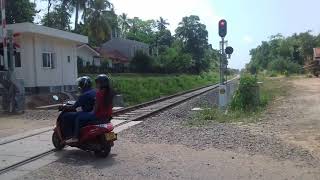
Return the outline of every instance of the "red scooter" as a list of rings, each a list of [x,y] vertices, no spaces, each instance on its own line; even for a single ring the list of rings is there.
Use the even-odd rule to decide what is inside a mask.
[[[61,150],[67,145],[72,147],[76,147],[85,151],[94,152],[95,155],[99,157],[106,157],[110,154],[111,149],[114,145],[114,143],[117,139],[117,134],[113,132],[114,127],[113,127],[112,123],[94,122],[91,123],[84,127],[80,131],[79,142],[75,143],[71,143],[69,144],[65,142],[65,138],[61,129],[61,120],[62,115],[66,112],[76,112],[76,110],[70,108],[74,102],[69,100],[68,102],[59,107],[60,114],[56,122],[56,127],[54,128],[54,132],[52,136],[52,142],[56,150]]]

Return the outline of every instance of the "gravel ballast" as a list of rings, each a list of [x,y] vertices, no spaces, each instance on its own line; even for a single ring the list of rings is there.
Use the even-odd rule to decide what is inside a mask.
[[[252,155],[257,154],[266,155],[279,160],[285,160],[302,161],[310,165],[316,166],[320,164],[318,159],[312,156],[312,154],[306,149],[290,144],[284,142],[276,136],[273,132],[272,126],[269,126],[269,129],[264,129],[265,133],[253,133],[250,125],[229,124],[219,123],[212,123],[204,127],[190,127],[186,125],[186,122],[192,118],[196,113],[190,110],[195,107],[204,106],[212,106],[216,103],[217,95],[217,90],[214,90],[194,99],[190,100],[167,111],[161,113],[153,117],[144,120],[144,122],[139,124],[134,127],[124,131],[120,134],[120,138],[122,137],[130,139],[130,141],[140,143],[151,143],[181,144],[197,150],[203,150],[209,148],[215,148],[223,150],[227,150],[246,153]],[[257,125],[252,125],[253,127]]]

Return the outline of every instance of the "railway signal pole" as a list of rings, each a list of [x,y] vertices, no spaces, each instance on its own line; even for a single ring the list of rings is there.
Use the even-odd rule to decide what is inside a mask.
[[[218,25],[219,33],[220,38],[221,36],[220,47],[220,76],[219,95],[219,105],[220,109],[225,109],[227,105],[228,101],[228,95],[227,80],[227,76],[226,72],[227,70],[228,60],[233,52],[233,48],[228,46],[227,43],[229,42],[225,41],[225,37],[227,34],[227,21],[223,19],[221,20],[220,20]]]

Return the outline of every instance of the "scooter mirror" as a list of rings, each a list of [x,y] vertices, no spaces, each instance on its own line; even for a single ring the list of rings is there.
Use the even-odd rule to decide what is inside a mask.
[[[53,100],[58,101],[59,99],[60,98],[56,95],[54,95],[52,96]]]

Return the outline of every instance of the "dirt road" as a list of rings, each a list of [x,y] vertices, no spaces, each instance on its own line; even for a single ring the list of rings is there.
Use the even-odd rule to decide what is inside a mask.
[[[192,117],[191,108],[196,107],[211,99],[214,93],[209,93],[201,97],[189,101],[177,107],[157,115],[130,129],[124,131],[119,134],[119,139],[110,157],[104,160],[98,159],[87,153],[77,150],[64,152],[64,157],[19,179],[128,179],[209,179],[220,179],[224,180],[235,179],[320,179],[320,79],[297,79],[291,81],[292,85],[288,97],[278,99],[265,114],[260,123],[252,124],[221,124],[217,123],[203,127],[185,127],[185,121]]]
[[[28,131],[45,127],[52,126],[54,125],[58,112],[57,110],[29,110],[24,113],[25,114],[19,115],[0,115],[0,138],[1,138]]]

